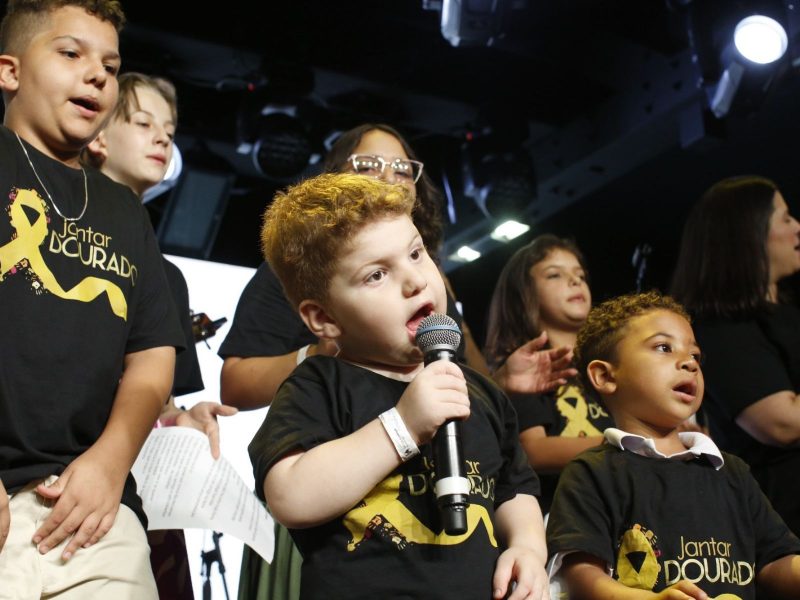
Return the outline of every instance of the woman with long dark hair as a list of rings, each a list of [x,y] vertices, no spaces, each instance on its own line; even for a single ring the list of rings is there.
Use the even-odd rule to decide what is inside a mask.
[[[712,436],[720,447],[746,459],[765,493],[795,534],[800,534],[800,503],[797,498],[800,485],[796,485],[800,456],[800,310],[786,300],[779,287],[782,281],[800,270],[800,224],[792,216],[776,183],[763,177],[742,176],[725,179],[713,185],[694,206],[685,225],[680,251],[670,292],[687,307],[694,319],[694,329],[705,358],[703,368],[706,382],[705,415]]]

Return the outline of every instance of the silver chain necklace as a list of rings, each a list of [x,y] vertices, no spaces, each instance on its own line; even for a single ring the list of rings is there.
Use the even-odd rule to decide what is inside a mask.
[[[19,135],[15,131],[15,135],[35,176],[54,208],[57,214],[66,221],[78,221],[83,217],[88,206],[88,189],[87,176],[84,168],[81,166],[81,171],[83,175],[84,183],[84,191],[85,195],[83,208],[77,217],[66,217],[60,210],[38,174],[22,141]]]

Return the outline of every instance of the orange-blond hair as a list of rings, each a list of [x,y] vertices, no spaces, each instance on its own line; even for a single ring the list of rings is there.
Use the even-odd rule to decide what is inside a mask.
[[[383,182],[358,174],[320,174],[277,193],[272,203],[265,211],[261,237],[263,255],[282,283],[288,299],[296,307],[305,299],[326,301],[331,280],[339,258],[354,236],[367,225],[381,219],[411,214],[415,200],[405,186]]]

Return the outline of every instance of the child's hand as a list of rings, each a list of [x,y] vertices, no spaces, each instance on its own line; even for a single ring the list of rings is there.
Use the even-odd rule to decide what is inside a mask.
[[[708,596],[700,588],[686,580],[681,580],[657,594],[655,597],[658,600],[707,600]]]
[[[511,547],[502,553],[498,559],[493,578],[493,598],[497,599],[520,600],[532,600],[549,599],[549,580],[544,566],[536,553],[529,549],[520,547]],[[510,594],[512,582],[516,584]]]
[[[452,419],[466,419],[470,412],[466,381],[460,368],[454,363],[447,361],[434,361],[417,375],[402,395],[396,407],[409,432],[418,445],[427,443],[445,421]]]
[[[47,499],[56,500],[51,513],[34,534],[33,539],[41,554],[45,554],[68,537],[73,536],[62,553],[62,559],[67,562],[80,547],[89,547],[101,539],[112,527],[118,510],[127,472],[120,473],[98,453],[90,448],[68,466],[58,480],[49,486],[41,484],[35,489],[37,493]]]
[[[494,373],[494,380],[508,393],[541,393],[553,390],[566,383],[567,379],[576,375],[577,371],[570,366],[573,356],[573,350],[567,346],[551,349],[545,348],[547,341],[547,335],[544,331],[539,336],[517,348],[507,359],[503,366]]]
[[[10,530],[10,514],[9,499],[1,479],[0,481],[0,550],[1,552]]]
[[[181,411],[176,417],[175,422],[176,426],[192,427],[206,434],[209,440],[212,457],[216,460],[220,456],[219,439],[219,425],[216,419],[217,416],[232,416],[238,412],[237,408],[217,403],[204,401],[197,404],[187,411]]]

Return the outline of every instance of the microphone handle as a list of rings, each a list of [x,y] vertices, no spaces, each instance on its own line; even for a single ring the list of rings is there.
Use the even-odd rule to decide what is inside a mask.
[[[436,476],[434,487],[437,505],[445,532],[449,535],[461,535],[467,532],[467,508],[469,504],[469,481],[466,477],[461,440],[461,422],[456,420],[448,420],[439,429],[433,439],[433,447]],[[424,364],[427,365],[437,360],[455,362],[455,349],[451,347],[436,347],[424,352]]]
[[[469,502],[469,481],[466,477],[460,436],[461,422],[453,420],[448,420],[438,430],[434,438],[434,457],[436,473],[435,491],[439,510],[445,532],[449,535],[460,535],[467,532],[467,509]]]

